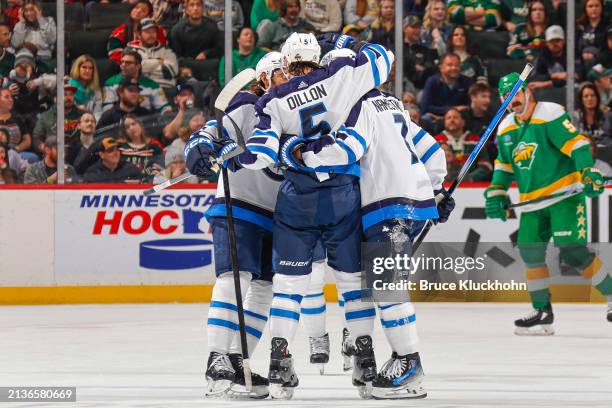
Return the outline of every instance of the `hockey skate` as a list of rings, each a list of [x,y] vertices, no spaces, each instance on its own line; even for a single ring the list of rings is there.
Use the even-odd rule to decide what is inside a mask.
[[[269,384],[269,388],[270,394],[273,399],[283,399],[287,400],[292,398],[295,388],[300,383],[294,370],[294,366],[292,357],[287,350],[288,346],[287,340],[283,338],[275,337],[271,341],[271,351],[269,375],[268,374]]]
[[[607,318],[608,322],[612,322],[612,302],[608,302],[607,314]]]
[[[206,376],[207,384],[205,394],[206,398],[220,398],[225,396],[235,378],[235,373],[230,360],[227,355],[215,352],[211,352],[208,360],[208,364],[206,372]]]
[[[550,304],[540,309],[535,309],[527,316],[521,319],[515,320],[515,335],[554,335],[554,330],[552,324],[554,320],[554,314],[553,316],[552,306]]]
[[[318,337],[309,337],[310,349],[310,363],[315,365],[318,367],[320,375],[324,375],[325,364],[329,363],[329,355],[330,351],[329,340],[329,336],[327,332],[325,335]]]
[[[353,364],[352,357],[355,353],[355,346],[351,343],[348,330],[347,328],[343,328],[342,337],[342,342],[341,353],[343,360],[343,371],[347,372],[353,368]]]
[[[418,353],[409,354],[404,356],[399,356],[394,351],[390,359],[384,364],[380,372],[372,384],[372,397],[376,399],[409,399],[424,398],[428,395],[421,385],[424,375]]]
[[[246,391],[245,376],[244,378],[242,355],[237,353],[229,354],[229,358],[235,373],[235,379],[227,393],[228,397],[235,399],[243,399],[247,398],[254,399],[265,399],[269,394],[268,387],[269,383],[267,379],[256,373],[251,373],[251,378],[252,388],[250,392]]]
[[[371,397],[372,383],[376,376],[376,363],[371,336],[359,336],[355,341],[355,349],[352,380],[353,384],[358,388],[358,392],[361,398],[367,399]]]

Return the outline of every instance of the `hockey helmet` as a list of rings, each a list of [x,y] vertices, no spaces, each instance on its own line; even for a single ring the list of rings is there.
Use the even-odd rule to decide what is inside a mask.
[[[294,62],[311,62],[317,64],[319,63],[321,50],[316,38],[312,33],[292,33],[285,42],[281,50],[286,66]]]
[[[346,48],[336,49],[330,51],[323,56],[321,60],[321,66],[325,66],[329,64],[334,60],[338,58],[347,57],[355,59],[356,55],[355,52],[351,50]]]
[[[507,94],[511,91],[515,84],[519,81],[520,77],[519,73],[515,72],[506,75],[500,78],[498,85],[498,91],[501,99],[503,100]],[[526,86],[526,80],[522,84],[521,89],[525,90]]]
[[[255,69],[255,73],[257,81],[260,81],[261,75],[264,74],[269,84],[271,84],[274,71],[282,68],[282,53],[275,51],[268,53],[262,57],[256,65]],[[268,91],[270,85],[268,85],[268,89],[264,89],[264,91]]]

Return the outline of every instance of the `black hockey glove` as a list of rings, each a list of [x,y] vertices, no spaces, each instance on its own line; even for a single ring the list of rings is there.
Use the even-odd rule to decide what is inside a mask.
[[[437,222],[444,223],[448,220],[451,213],[455,207],[455,201],[448,193],[443,187],[442,189],[434,191],[434,195],[437,203],[437,208],[439,216]]]

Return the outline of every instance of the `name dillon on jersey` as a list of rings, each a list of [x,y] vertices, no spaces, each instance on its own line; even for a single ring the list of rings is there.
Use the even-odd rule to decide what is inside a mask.
[[[287,103],[290,110],[292,110],[303,105],[320,99],[327,96],[327,91],[323,84],[318,84],[302,92],[292,95],[287,98]]]

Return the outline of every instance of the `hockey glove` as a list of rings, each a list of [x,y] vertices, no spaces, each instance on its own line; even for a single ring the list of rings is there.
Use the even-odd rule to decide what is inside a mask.
[[[215,159],[221,155],[226,153],[232,150],[236,147],[236,143],[229,139],[219,141],[212,139],[209,133],[202,131],[197,131],[192,134],[191,138],[187,143],[184,150],[187,168],[191,173],[200,177],[208,178],[214,176],[216,173],[215,165],[216,163]],[[223,164],[228,167],[229,162]]]
[[[322,56],[335,49],[348,48],[352,43],[356,43],[353,37],[346,35],[334,33],[324,33],[326,34],[321,34],[316,37],[319,45],[321,49],[321,54]]]
[[[280,139],[280,154],[279,159],[282,165],[288,168],[297,169],[303,168],[304,166],[298,162],[294,155],[295,151],[300,149],[305,143],[305,139],[298,136],[292,135],[283,134]]]
[[[486,201],[485,204],[485,211],[487,218],[494,219],[502,219],[502,221],[506,221],[506,215],[507,209],[511,202],[507,194],[506,190],[500,188],[496,186],[490,186],[485,190],[484,195]]]
[[[604,177],[602,173],[597,169],[592,167],[588,167],[582,170],[582,182],[584,186],[584,192],[586,196],[591,198],[599,195],[603,193],[604,189]]]
[[[444,223],[448,220],[451,213],[455,207],[455,202],[453,198],[448,193],[443,187],[441,190],[434,191],[435,200],[437,204],[437,208],[439,216],[437,222]]]

